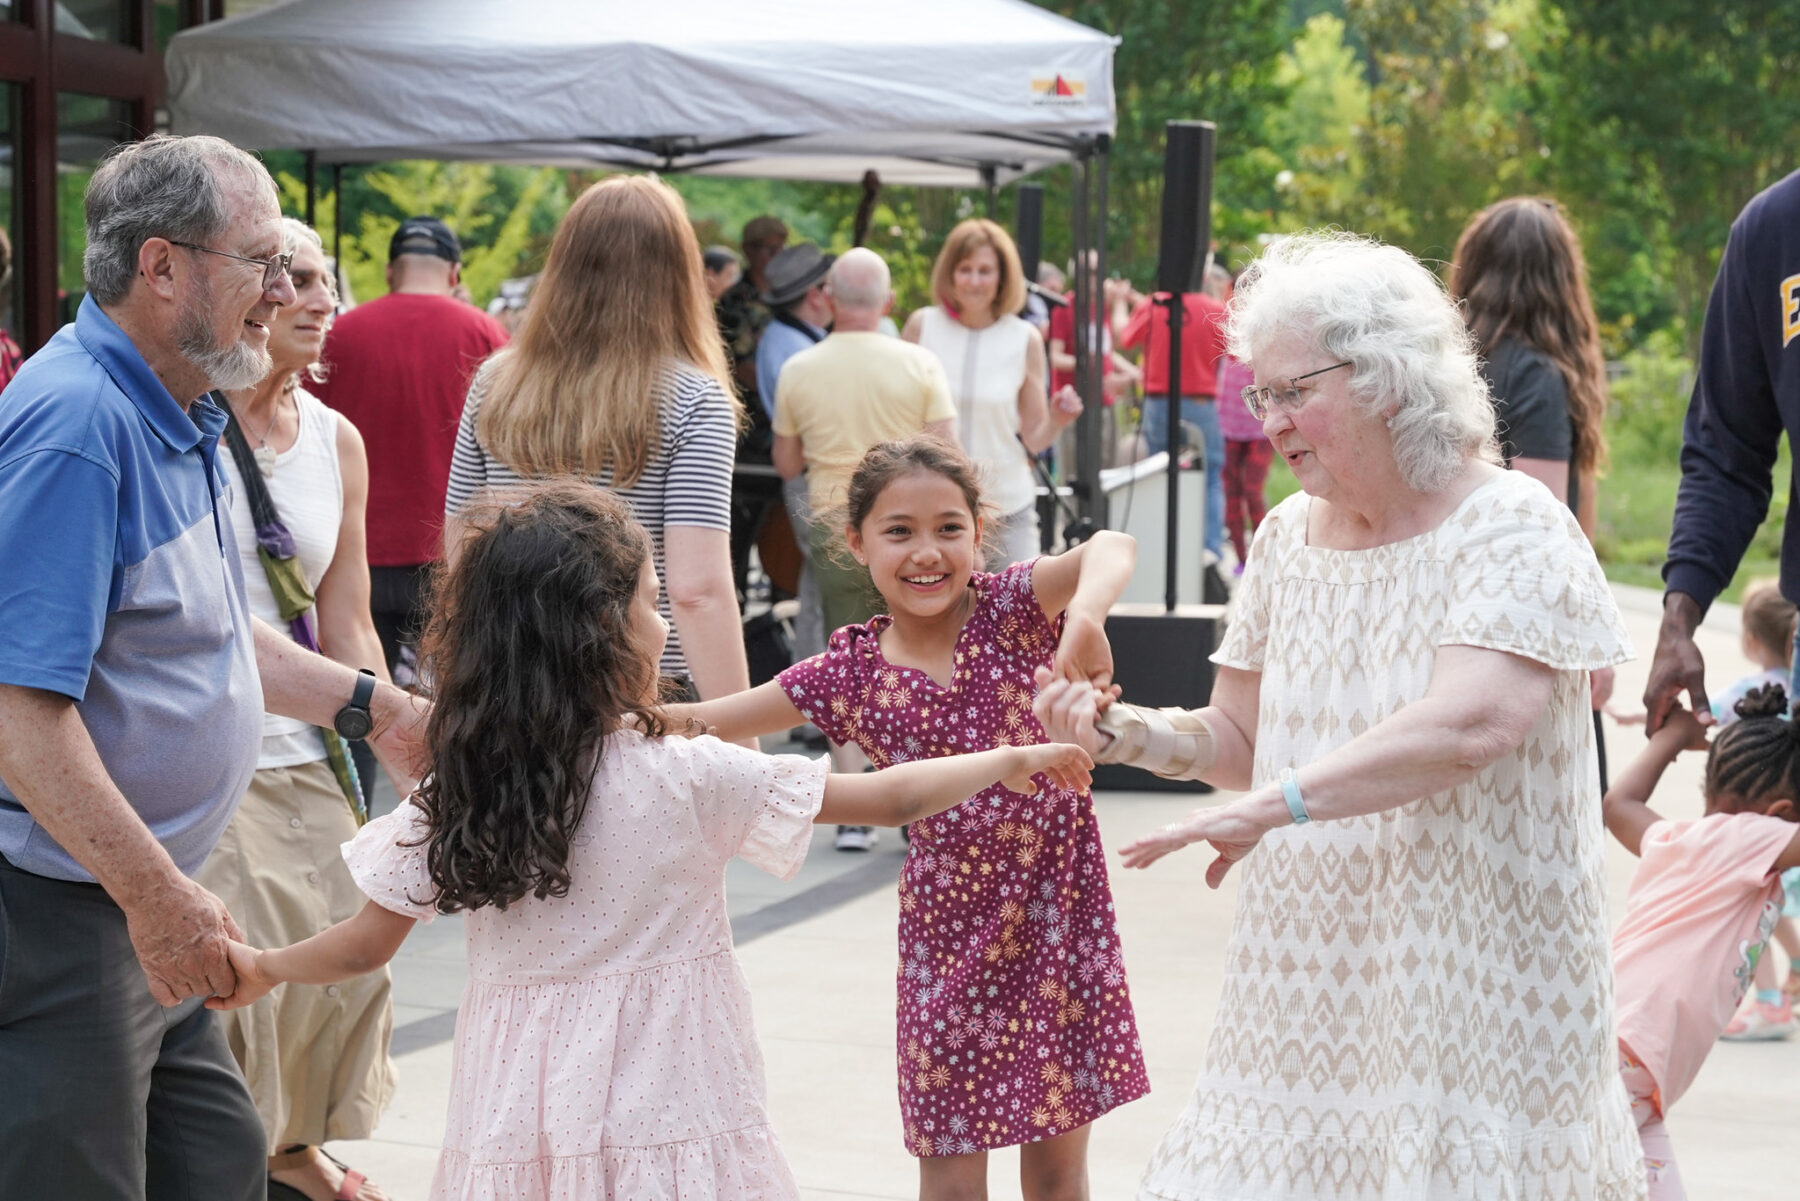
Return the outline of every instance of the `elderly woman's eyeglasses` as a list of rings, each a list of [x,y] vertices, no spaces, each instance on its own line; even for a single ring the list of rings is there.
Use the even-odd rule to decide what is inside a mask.
[[[1321,369],[1282,381],[1276,386],[1246,386],[1241,393],[1241,397],[1253,416],[1258,420],[1266,419],[1271,407],[1276,406],[1289,413],[1296,411],[1303,405],[1302,391],[1297,385],[1302,381],[1342,368],[1352,366],[1351,361],[1344,361]]]
[[[262,288],[265,292],[276,286],[282,275],[290,272],[293,254],[280,254],[267,259],[256,258],[218,250],[189,242],[170,239],[171,244],[193,250],[255,264],[263,268]]]

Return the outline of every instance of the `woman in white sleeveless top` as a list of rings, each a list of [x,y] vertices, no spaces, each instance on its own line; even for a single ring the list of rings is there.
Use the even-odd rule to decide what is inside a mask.
[[[931,286],[936,305],[912,313],[901,336],[935,351],[943,363],[958,410],[958,430],[964,449],[982,469],[984,497],[1000,514],[987,538],[986,570],[995,571],[1040,553],[1032,457],[1049,447],[1082,410],[1074,389],[1064,389],[1052,404],[1046,400],[1045,358],[1039,333],[1018,315],[1025,302],[1025,279],[1014,243],[1005,230],[994,222],[977,218],[963,221],[952,230],[934,265]]]
[[[285,222],[297,300],[271,318],[268,345],[274,368],[260,384],[227,397],[315,598],[313,612],[320,649],[332,659],[388,677],[371,616],[363,523],[369,469],[361,437],[351,424],[300,386],[318,358],[337,297],[317,232],[292,219]],[[318,1145],[328,1140],[367,1138],[394,1091],[395,1073],[387,1053],[392,1017],[386,968],[332,987],[292,985],[252,1006],[218,1015],[269,1137],[271,1196],[383,1201],[383,1191],[324,1156]],[[364,901],[342,860],[339,845],[355,836],[358,824],[332,767],[319,728],[267,714],[258,769],[226,832],[197,878],[222,900],[252,945],[281,946],[306,938],[358,912]],[[287,630],[261,562],[245,480],[222,444],[219,459],[231,481],[231,522],[239,549],[250,611],[278,629]]]

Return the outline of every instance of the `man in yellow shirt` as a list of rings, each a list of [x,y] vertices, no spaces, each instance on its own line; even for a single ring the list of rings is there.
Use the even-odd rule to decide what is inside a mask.
[[[784,480],[806,475],[812,513],[811,562],[818,584],[825,631],[868,620],[880,609],[869,576],[842,553],[841,514],[851,473],[868,449],[877,443],[924,432],[955,443],[955,408],[941,362],[932,351],[878,331],[893,299],[889,270],[881,256],[865,248],[855,248],[833,262],[826,283],[836,315],[833,331],[821,342],[790,357],[780,371],[775,404],[773,462]],[[874,830],[863,827],[840,827],[836,843],[839,850],[866,850],[874,845]],[[854,748],[833,748],[833,760],[839,771],[856,769]]]

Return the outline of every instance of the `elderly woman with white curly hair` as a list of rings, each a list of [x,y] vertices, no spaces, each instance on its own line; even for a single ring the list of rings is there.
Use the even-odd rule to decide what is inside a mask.
[[[1346,234],[1306,234],[1275,244],[1242,277],[1228,323],[1231,351],[1255,369],[1246,399],[1304,490],[1270,511],[1257,533],[1223,644],[1210,705],[1198,711],[1150,711],[1115,702],[1093,685],[1042,679],[1038,710],[1052,738],[1085,742],[1098,758],[1243,791],[1241,800],[1197,812],[1124,848],[1126,866],[1141,868],[1192,842],[1211,844],[1210,886],[1244,862],[1221,1002],[1195,1094],[1150,1161],[1139,1195],[1150,1199],[1489,1198],[1625,1199],[1644,1196],[1644,1169],[1616,1058],[1600,800],[1586,674],[1631,655],[1608,585],[1571,514],[1534,478],[1496,466],[1493,412],[1464,323],[1435,278],[1406,253]]]

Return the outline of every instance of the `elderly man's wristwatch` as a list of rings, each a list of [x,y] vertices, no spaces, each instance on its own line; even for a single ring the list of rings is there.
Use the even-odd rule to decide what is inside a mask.
[[[368,736],[373,724],[369,704],[376,685],[376,674],[370,669],[364,668],[359,671],[352,697],[348,703],[338,710],[334,718],[334,729],[342,737],[348,740],[359,740]]]

